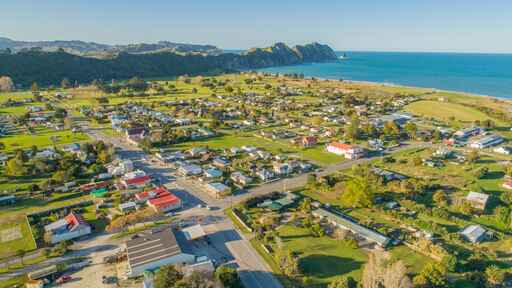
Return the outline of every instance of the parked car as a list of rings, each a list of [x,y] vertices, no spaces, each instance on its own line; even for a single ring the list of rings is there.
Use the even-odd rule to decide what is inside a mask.
[[[69,275],[64,275],[60,277],[56,280],[57,285],[58,284],[62,284],[68,282],[72,280],[72,277]]]

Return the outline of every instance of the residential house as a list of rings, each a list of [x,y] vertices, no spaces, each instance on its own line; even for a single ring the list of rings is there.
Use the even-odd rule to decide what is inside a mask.
[[[452,157],[454,153],[453,151],[444,146],[441,146],[434,152],[432,156],[443,159],[446,159]]]
[[[501,147],[496,147],[496,148],[492,150],[496,153],[508,155],[512,154],[512,147],[500,146]]]
[[[75,154],[79,152],[80,150],[80,144],[76,143],[70,143],[72,144],[65,145],[60,149],[63,151],[69,153]]]
[[[198,157],[208,152],[208,149],[205,147],[195,147],[191,149],[186,152],[192,157]]]
[[[138,170],[126,172],[121,178],[123,180],[128,180],[144,176],[148,175],[145,172],[145,171],[137,169]]]
[[[273,170],[276,174],[281,175],[285,175],[289,174],[293,172],[293,168],[287,163],[274,162],[273,165]]]
[[[228,186],[222,183],[218,182],[214,182],[206,184],[206,191],[213,195],[214,197],[219,198],[229,195],[231,192],[231,188]]]
[[[204,171],[204,176],[209,179],[214,179],[222,177],[223,173],[222,171],[216,168],[209,168]]]
[[[126,130],[125,135],[126,133],[126,141],[133,145],[138,145],[146,135],[146,131],[144,127],[137,127],[135,128],[131,128]]]
[[[230,165],[230,161],[224,157],[217,157],[213,159],[212,164],[213,165],[220,168],[225,168]]]
[[[471,192],[466,196],[466,200],[470,203],[473,208],[480,210],[485,210],[489,199],[489,195],[487,194],[480,193],[476,192]]]
[[[62,241],[74,239],[86,235],[91,234],[91,227],[81,216],[72,212],[63,218],[44,226],[44,230],[50,235],[50,243],[54,244]]]
[[[178,169],[178,173],[185,176],[196,176],[202,174],[203,172],[202,168],[200,166],[193,164],[189,164],[187,165],[181,165]]]
[[[470,225],[460,232],[460,233],[464,238],[472,243],[478,243],[482,241],[486,238],[486,232],[487,232],[482,226],[478,225]]]
[[[361,158],[365,156],[365,150],[362,148],[354,145],[336,142],[332,142],[334,143],[330,143],[327,147],[327,151],[338,155],[341,155],[348,159],[357,159]]]
[[[381,177],[384,181],[385,182],[396,181],[394,180],[400,181],[404,180],[408,178],[407,176],[393,171],[386,170],[376,167],[372,169],[372,171],[373,173]]]
[[[510,189],[512,190],[512,181],[511,179],[507,179],[502,185],[503,188]]]
[[[256,147],[248,145],[245,145],[241,147],[242,150],[248,153],[253,152],[254,152],[258,149]]]
[[[36,153],[34,157],[40,159],[52,159],[50,160],[58,159],[60,158],[60,154],[56,152],[52,149],[46,149],[42,151]]]
[[[256,172],[256,176],[262,181],[264,182],[272,180],[275,176],[275,174],[271,171],[267,169],[263,168],[264,169],[259,170]]]
[[[132,211],[134,211],[138,209],[138,205],[135,202],[131,201],[129,202],[120,203],[118,207],[119,209],[123,214],[128,213]]]
[[[235,183],[243,186],[247,186],[248,184],[252,183],[253,179],[252,178],[247,176],[241,172],[236,171],[238,172],[233,172],[230,177],[230,179],[234,181]]]

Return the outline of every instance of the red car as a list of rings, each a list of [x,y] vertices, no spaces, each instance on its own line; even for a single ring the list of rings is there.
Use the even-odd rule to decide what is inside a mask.
[[[68,282],[72,280],[72,277],[68,275],[64,275],[60,277],[59,277],[56,282],[58,284],[62,284]]]

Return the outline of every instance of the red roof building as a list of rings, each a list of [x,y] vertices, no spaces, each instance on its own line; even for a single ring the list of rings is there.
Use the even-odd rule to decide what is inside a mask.
[[[317,144],[317,137],[313,136],[307,136],[302,138],[302,145],[305,147],[309,147],[313,146]]]
[[[361,158],[365,156],[365,151],[363,148],[353,145],[344,143],[335,142],[331,143],[327,146],[327,151],[338,155],[342,155],[346,158],[349,159],[356,159]]]
[[[121,180],[121,185],[126,189],[132,189],[141,188],[145,186],[149,183],[151,182],[151,176],[147,175],[143,176],[140,176],[135,178],[123,180]]]
[[[91,183],[87,183],[80,186],[79,189],[83,192],[87,192],[91,191],[95,189],[106,188],[109,184],[109,182],[105,181],[100,181],[102,182]]]
[[[170,193],[169,192],[169,191],[163,187],[157,187],[157,188],[150,190],[141,192],[136,194],[135,196],[137,200],[142,201],[146,201],[150,199],[157,198],[164,196]]]
[[[147,205],[151,207],[158,212],[166,212],[182,208],[182,203],[180,198],[173,194],[164,187],[158,187],[150,191],[142,192],[136,195],[137,199],[147,199]]]

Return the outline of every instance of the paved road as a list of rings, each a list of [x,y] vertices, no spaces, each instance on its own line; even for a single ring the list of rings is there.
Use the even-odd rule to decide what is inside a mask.
[[[173,189],[180,198],[184,200],[188,208],[178,214],[177,217],[185,218],[189,216],[199,216],[203,218],[210,216],[218,217],[218,222],[206,228],[212,239],[212,245],[218,247],[225,246],[230,256],[234,258],[233,262],[237,266],[240,277],[245,287],[250,288],[282,288],[281,284],[273,274],[271,269],[261,256],[254,251],[249,241],[233,224],[230,219],[225,216],[222,210],[230,204],[229,200],[214,199],[209,195],[198,185],[181,177],[176,177],[171,169],[154,164],[144,159],[146,155],[139,149],[115,137],[105,137],[101,132],[94,130],[88,130],[90,136],[96,139],[111,143],[121,150],[117,152],[121,157],[133,160],[135,166],[142,168],[146,172],[159,179],[161,183],[168,187]],[[208,205],[217,209],[210,210],[203,208],[193,208],[198,204]]]
[[[171,169],[154,164],[144,160],[145,153],[117,137],[107,137],[99,131],[82,127],[92,138],[110,143],[119,148],[118,154],[122,157],[133,160],[136,167],[140,168],[158,178],[162,183],[175,191],[187,204],[187,208],[176,216],[183,219],[193,216],[199,216],[203,218],[210,216],[217,217],[216,223],[208,226],[208,231],[212,236],[213,245],[219,247],[225,245],[229,254],[234,258],[232,262],[237,265],[240,276],[246,288],[281,288],[282,286],[272,273],[270,267],[252,247],[249,241],[244,234],[237,230],[229,218],[225,217],[222,211],[223,209],[257,195],[261,195],[276,191],[290,190],[304,186],[307,181],[307,173],[262,185],[252,189],[245,193],[221,199],[214,199],[196,182],[180,177],[176,177]],[[102,255],[108,251],[112,251],[119,247],[123,239],[112,240],[110,235],[104,234],[82,241],[75,247],[77,251],[62,257],[53,258],[41,263],[29,266],[13,272],[0,275],[0,281],[21,275],[33,270],[62,262],[77,256],[89,256]],[[349,161],[324,167],[322,171],[314,173],[321,176],[325,175],[382,157],[382,155],[373,157]],[[407,149],[432,146],[429,144],[413,144],[400,147],[392,151],[388,151],[386,154],[395,153]],[[193,208],[198,204],[202,204],[217,208],[213,210],[202,208]],[[84,275],[92,275],[89,268]]]

